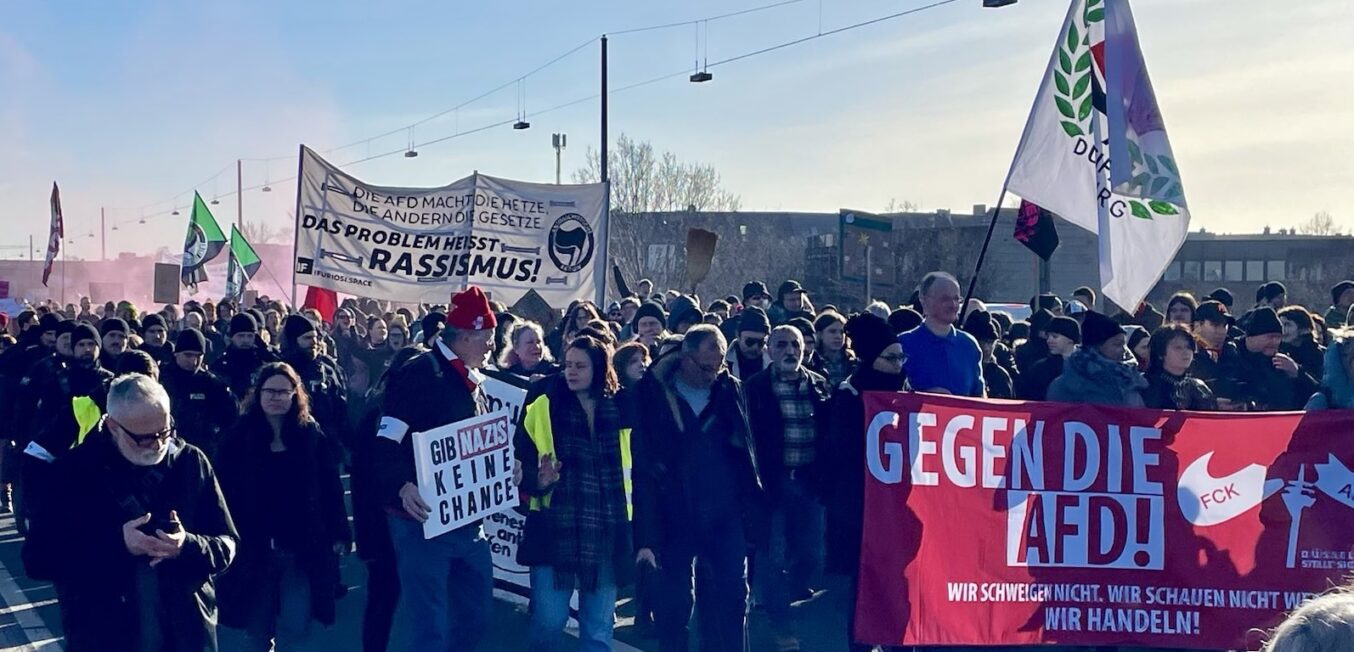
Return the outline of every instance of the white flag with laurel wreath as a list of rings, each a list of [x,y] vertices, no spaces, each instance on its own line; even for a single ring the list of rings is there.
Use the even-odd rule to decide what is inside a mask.
[[[1182,184],[1140,48],[1129,0],[1073,0],[1067,15],[1007,179],[1007,190],[1099,236],[1101,287],[1106,297],[1129,312],[1134,310],[1160,278],[1188,234],[1189,216]]]

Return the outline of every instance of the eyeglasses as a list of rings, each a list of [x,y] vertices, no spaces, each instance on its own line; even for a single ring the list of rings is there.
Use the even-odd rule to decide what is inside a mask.
[[[265,398],[273,399],[290,400],[295,394],[297,390],[291,389],[275,389],[265,388],[261,390],[261,395]]]
[[[760,347],[764,346],[766,342],[766,338],[743,338],[743,346],[751,348]]]
[[[171,418],[168,426],[164,430],[146,434],[141,434],[133,433],[121,424],[110,418],[106,421],[115,426],[138,446],[158,441],[164,441],[176,437],[176,429]]]
[[[877,357],[885,362],[892,363],[896,363],[900,364],[904,361],[906,356],[903,354],[891,354],[887,355],[881,355]]]

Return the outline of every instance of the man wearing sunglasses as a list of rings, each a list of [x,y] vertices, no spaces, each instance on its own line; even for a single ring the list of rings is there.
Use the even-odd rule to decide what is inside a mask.
[[[770,329],[770,320],[762,309],[753,307],[745,310],[739,320],[737,338],[729,349],[726,358],[731,375],[740,380],[749,379],[766,367],[765,352]]]
[[[100,427],[56,463],[49,497],[34,517],[32,530],[22,553],[29,576],[53,581],[61,609],[68,650],[217,650],[213,576],[225,570],[233,559],[239,539],[209,462],[200,450],[175,437],[168,396],[160,385],[145,375],[131,374],[115,380],[108,391],[107,414]]]

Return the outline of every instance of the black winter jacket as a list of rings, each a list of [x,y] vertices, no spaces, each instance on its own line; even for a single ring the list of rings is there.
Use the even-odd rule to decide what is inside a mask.
[[[784,473],[784,422],[779,400],[773,389],[774,369],[767,369],[752,376],[743,386],[747,404],[747,412],[756,448],[758,467],[767,499],[773,505],[777,503],[783,491],[782,480]],[[817,450],[814,462],[805,468],[806,478],[817,494],[823,491],[821,472],[831,413],[829,406],[832,394],[827,381],[823,376],[806,369],[802,373],[807,374],[816,430],[815,446]]]
[[[61,609],[67,651],[139,652],[142,635],[137,626],[143,609],[155,609],[166,642],[164,649],[178,651],[216,650],[216,600],[213,577],[232,564],[239,539],[210,463],[202,452],[176,438],[166,459],[153,467],[136,467],[124,458],[106,429],[91,433],[84,443],[56,462],[54,469],[57,478],[47,502],[50,510],[34,515],[33,527],[24,548],[24,561],[30,577],[54,582]],[[168,516],[174,510],[188,536],[179,555],[150,569],[147,558],[131,556],[123,542],[122,525],[149,512],[153,523]],[[159,585],[158,597],[138,594],[138,572],[151,572]]]
[[[283,435],[290,476],[286,484],[297,489],[294,495],[278,496],[266,491],[272,483],[258,475],[269,468],[268,459],[273,432],[262,415],[246,416],[224,437],[217,460],[218,474],[240,536],[239,554],[233,567],[218,581],[223,624],[243,628],[248,624],[253,602],[264,592],[264,583],[277,579],[269,573],[272,543],[270,522],[279,510],[306,536],[298,549],[292,551],[310,583],[311,617],[326,625],[334,623],[339,559],[333,549],[335,543],[347,546],[351,541],[337,461],[318,423],[284,427]]]
[[[728,499],[738,501],[736,508],[747,523],[760,506],[761,486],[757,466],[755,445],[746,416],[746,410],[741,384],[725,371],[720,373],[711,389],[711,401],[702,415],[694,415],[684,400],[679,397],[673,383],[681,355],[670,355],[659,360],[637,387],[639,405],[643,406],[632,435],[635,547],[659,550],[667,543],[686,534],[690,528],[690,509],[683,457],[683,439],[701,435],[697,429],[704,427],[705,432],[728,433],[725,443],[733,453],[736,494]]]

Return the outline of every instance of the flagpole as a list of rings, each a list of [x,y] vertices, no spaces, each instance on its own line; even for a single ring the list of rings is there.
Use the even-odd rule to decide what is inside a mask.
[[[968,305],[974,294],[979,274],[984,262],[1000,213],[1007,191],[1007,186],[1004,182],[1001,192],[993,210],[993,214],[970,280],[959,313],[958,324],[962,324],[967,311]]]

